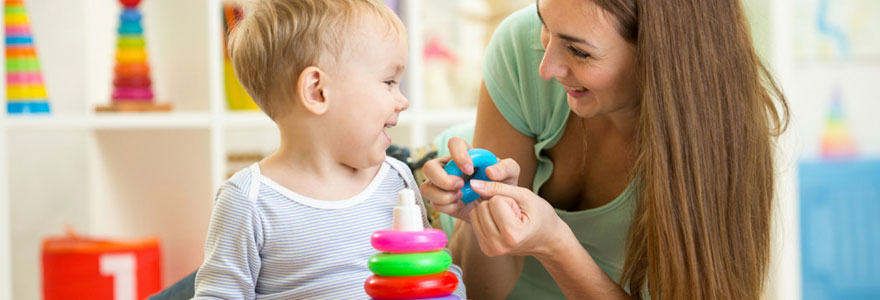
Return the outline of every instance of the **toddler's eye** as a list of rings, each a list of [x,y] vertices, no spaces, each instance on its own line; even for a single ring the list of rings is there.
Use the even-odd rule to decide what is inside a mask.
[[[387,80],[383,82],[390,87],[392,87],[397,84],[397,81],[395,80]]]

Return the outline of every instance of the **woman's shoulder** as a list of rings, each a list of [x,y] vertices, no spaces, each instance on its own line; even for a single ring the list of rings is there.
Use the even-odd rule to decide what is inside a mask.
[[[531,50],[544,51],[540,41],[540,36],[541,22],[537,15],[537,11],[535,5],[529,5],[511,14],[502,21],[496,29],[491,42],[494,43],[509,46],[526,47]]]

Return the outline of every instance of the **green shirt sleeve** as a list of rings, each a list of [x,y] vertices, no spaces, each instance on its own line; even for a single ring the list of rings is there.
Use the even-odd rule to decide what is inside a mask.
[[[545,80],[540,77],[539,68],[545,51],[540,39],[541,23],[534,4],[516,12],[503,21],[496,30],[488,46],[483,65],[483,74],[486,87],[496,106],[507,121],[517,130],[525,135],[536,139],[535,152],[538,164],[532,189],[537,192],[542,184],[547,181],[552,173],[552,162],[541,152],[555,145],[561,136],[570,112],[564,88],[555,79]]]

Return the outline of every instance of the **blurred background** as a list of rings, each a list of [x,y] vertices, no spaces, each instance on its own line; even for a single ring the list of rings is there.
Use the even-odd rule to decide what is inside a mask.
[[[52,236],[63,236],[68,225],[81,235],[115,239],[159,238],[161,255],[161,287],[165,287],[199,267],[214,193],[228,175],[270,153],[277,145],[277,133],[269,119],[257,111],[231,75],[223,45],[226,31],[241,13],[236,1],[210,0],[144,0],[139,6],[155,103],[172,106],[169,112],[95,112],[111,102],[122,5],[116,0],[27,0],[24,4],[29,28],[51,111],[47,114],[0,113],[0,299],[42,299],[43,240]],[[880,99],[880,0],[743,0],[757,49],[781,83],[792,109],[791,127],[779,140],[778,165],[779,202],[775,222],[773,262],[766,295],[768,299],[880,299]],[[410,60],[403,86],[412,106],[401,115],[400,125],[390,131],[395,145],[408,149],[414,158],[431,151],[434,138],[445,128],[473,121],[480,79],[482,53],[495,26],[509,14],[525,6],[534,4],[534,0],[387,0],[408,26],[410,38]],[[10,9],[6,0],[7,45],[10,23],[21,10]],[[6,46],[7,72],[10,68],[10,47]]]

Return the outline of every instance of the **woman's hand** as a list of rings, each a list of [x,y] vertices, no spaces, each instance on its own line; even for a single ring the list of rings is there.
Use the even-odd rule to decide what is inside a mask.
[[[473,180],[470,186],[480,195],[488,200],[480,201],[475,208],[470,211],[470,221],[482,251],[489,257],[505,255],[531,255],[537,258],[553,255],[553,247],[564,245],[563,240],[575,238],[568,226],[559,218],[554,209],[548,202],[528,189],[499,182],[489,182]]]
[[[462,194],[461,189],[464,185],[463,179],[457,176],[448,175],[443,168],[450,160],[454,160],[456,164],[463,173],[470,175],[474,173],[473,163],[468,153],[470,147],[463,139],[455,137],[449,140],[448,145],[451,156],[429,160],[423,167],[423,171],[427,180],[419,187],[424,198],[428,199],[432,207],[436,211],[444,213],[469,223],[470,211],[476,206],[479,201],[475,201],[466,205],[460,201]],[[496,164],[486,168],[486,173],[491,180],[515,185],[519,177],[520,169],[518,164],[511,159],[503,159]]]

